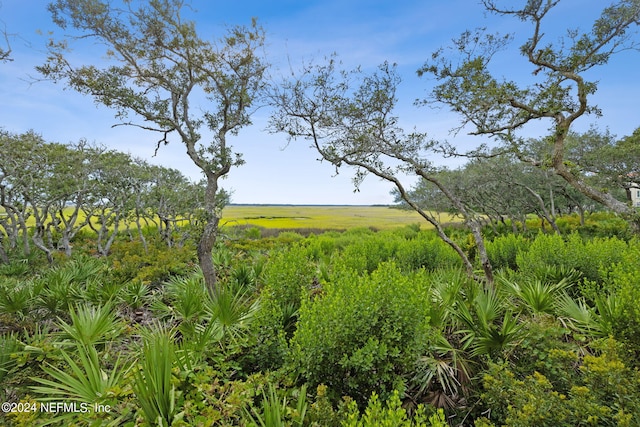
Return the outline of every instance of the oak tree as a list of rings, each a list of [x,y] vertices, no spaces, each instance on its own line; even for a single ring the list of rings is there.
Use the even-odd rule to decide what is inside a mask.
[[[228,174],[231,168],[243,164],[241,153],[234,152],[228,138],[248,125],[256,97],[262,85],[266,62],[260,57],[265,35],[255,21],[248,27],[233,27],[220,39],[212,41],[199,36],[194,22],[184,19],[185,1],[179,0],[123,1],[120,8],[105,0],[55,0],[49,7],[55,23],[64,30],[76,30],[75,36],[67,36],[50,42],[47,61],[36,69],[45,76],[83,94],[92,96],[95,102],[114,109],[121,124],[139,127],[159,134],[158,148],[176,134],[193,162],[206,178],[205,225],[197,247],[198,257],[209,291],[215,294],[217,287],[216,273],[211,254],[217,237],[221,208],[218,203],[220,179]],[[69,52],[70,42],[88,39],[95,40],[94,50],[101,46],[108,63],[96,55],[88,65],[76,65],[76,57]]]
[[[500,142],[526,162],[552,171],[589,198],[634,221],[638,219],[637,212],[624,202],[588,182],[567,160],[568,139],[576,121],[588,115],[598,115],[602,113],[592,101],[598,82],[590,80],[590,71],[606,65],[614,55],[624,50],[637,50],[640,45],[636,32],[640,19],[640,2],[636,0],[619,0],[604,8],[589,30],[568,29],[561,38],[546,34],[550,29],[548,22],[561,0],[532,0],[513,2],[494,0],[483,0],[486,11],[499,17],[521,20],[529,29],[528,37],[519,49],[531,74],[514,78],[498,77],[517,74],[492,65],[512,41],[512,35],[495,34],[484,30],[464,32],[449,49],[439,49],[418,73],[435,76],[437,84],[424,103],[442,103],[460,116],[459,130],[466,129],[473,135],[488,136]],[[540,122],[549,124],[551,132],[543,138],[550,155],[546,158],[528,156],[522,148],[530,128]]]
[[[458,253],[469,275],[475,276],[473,264],[464,251],[446,232],[436,213],[420,206],[411,196],[407,186],[407,178],[424,180],[434,185],[460,213],[473,234],[486,281],[493,283],[493,273],[484,245],[481,229],[481,218],[474,212],[468,209],[462,201],[440,181],[431,157],[438,142],[428,139],[426,134],[418,132],[407,133],[399,125],[395,110],[397,101],[396,94],[400,79],[394,66],[386,63],[381,65],[375,73],[367,74],[358,69],[350,71],[341,70],[334,58],[323,65],[308,66],[299,74],[273,87],[270,94],[271,101],[275,108],[270,121],[270,131],[286,133],[291,138],[307,139],[322,158],[338,168],[344,164],[356,168],[354,180],[356,188],[369,173],[394,185],[399,197],[427,221],[434,226],[439,236]]]

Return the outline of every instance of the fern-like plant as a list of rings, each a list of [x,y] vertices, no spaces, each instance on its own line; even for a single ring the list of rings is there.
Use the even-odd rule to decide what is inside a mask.
[[[183,416],[176,407],[176,394],[175,385],[172,380],[172,372],[176,358],[176,352],[173,333],[159,326],[157,326],[143,334],[143,344],[139,370],[135,371],[133,388],[143,415],[148,425],[161,426],[170,426]]]
[[[87,347],[110,340],[118,336],[122,331],[124,326],[116,317],[113,308],[111,304],[94,307],[89,305],[79,305],[74,309],[70,310],[69,314],[71,319],[71,324],[59,318],[59,325],[63,332],[62,336],[66,338],[70,338]]]
[[[44,395],[37,400],[46,401],[51,401],[64,399],[73,401],[89,403],[101,403],[113,397],[113,392],[116,387],[120,387],[122,379],[128,371],[130,367],[121,367],[119,357],[109,373],[101,367],[99,355],[94,346],[85,346],[79,343],[76,347],[77,353],[73,354],[61,349],[61,354],[68,368],[69,372],[46,363],[41,369],[52,379],[44,378],[31,378],[40,385],[31,387],[32,391]]]

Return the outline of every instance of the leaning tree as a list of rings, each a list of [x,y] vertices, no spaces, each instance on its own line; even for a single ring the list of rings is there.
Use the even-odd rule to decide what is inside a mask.
[[[607,65],[613,56],[625,50],[637,50],[640,45],[635,29],[640,22],[640,0],[619,0],[604,8],[589,30],[568,28],[563,35],[553,34],[554,29],[549,21],[561,0],[535,0],[519,1],[481,0],[488,13],[501,17],[517,19],[528,27],[528,38],[520,47],[523,67],[529,69],[526,74],[518,74],[517,61],[511,60],[509,70],[495,63],[504,59],[502,55],[513,40],[513,35],[491,33],[486,30],[466,31],[450,47],[437,50],[418,73],[435,77],[437,83],[429,98],[424,100],[425,104],[442,103],[462,118],[457,129],[468,129],[471,134],[494,138],[524,161],[533,165],[551,170],[584,195],[638,224],[638,212],[626,203],[615,198],[610,193],[590,184],[568,158],[571,131],[577,121],[588,115],[598,115],[602,113],[593,102],[593,96],[597,89],[597,82],[592,80],[593,70]],[[549,124],[550,132],[543,138],[546,148],[544,157],[531,156],[523,149],[527,136],[541,124]]]
[[[407,178],[427,181],[437,188],[463,217],[475,240],[485,279],[489,284],[493,283],[493,271],[486,252],[481,231],[481,218],[477,213],[467,208],[460,198],[446,186],[437,173],[438,169],[431,159],[440,143],[427,138],[426,134],[418,132],[407,133],[399,125],[395,110],[397,101],[396,93],[400,80],[395,66],[386,63],[381,65],[376,72],[368,74],[358,69],[350,71],[341,70],[339,65],[333,57],[325,65],[308,66],[298,74],[273,87],[270,93],[271,104],[275,107],[270,120],[269,129],[274,132],[283,132],[293,139],[299,138],[308,140],[322,158],[335,166],[337,171],[343,164],[356,168],[354,180],[356,188],[368,173],[393,184],[400,198],[434,227],[440,238],[457,252],[470,276],[475,276],[473,264],[463,249],[450,237],[434,212],[421,206],[407,188]]]
[[[119,8],[105,0],[57,0],[48,6],[54,21],[62,29],[73,29],[76,33],[50,42],[47,61],[36,69],[46,78],[62,82],[73,90],[92,96],[96,103],[115,109],[121,124],[139,127],[159,134],[156,150],[175,133],[185,147],[188,155],[206,178],[205,224],[197,248],[199,261],[209,292],[217,293],[217,279],[211,253],[216,241],[222,206],[218,205],[219,182],[232,168],[243,163],[241,154],[234,152],[228,138],[250,123],[250,116],[263,80],[265,65],[261,55],[264,38],[263,30],[253,21],[250,27],[237,26],[230,29],[226,35],[215,41],[204,39],[196,31],[195,23],[183,18],[184,0],[124,1]],[[77,57],[69,52],[70,41],[97,40],[92,49],[103,48],[104,57],[92,56],[88,65],[76,65]]]

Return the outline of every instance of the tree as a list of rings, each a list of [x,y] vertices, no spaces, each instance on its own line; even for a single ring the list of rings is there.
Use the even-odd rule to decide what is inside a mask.
[[[309,140],[321,157],[338,168],[344,164],[357,168],[353,183],[357,187],[368,173],[393,184],[401,198],[435,228],[440,237],[456,251],[461,258],[469,275],[474,275],[474,267],[462,248],[448,236],[434,213],[425,210],[412,199],[404,183],[408,175],[430,182],[442,192],[461,215],[473,234],[487,283],[493,283],[493,273],[484,247],[479,216],[464,205],[459,198],[438,180],[437,171],[429,158],[438,142],[427,139],[426,134],[415,132],[407,134],[399,126],[394,110],[397,101],[395,94],[400,81],[394,66],[385,63],[374,73],[366,75],[358,69],[351,72],[338,70],[336,60],[332,59],[325,65],[307,67],[300,75],[272,88],[270,98],[275,110],[270,120],[270,131],[286,133],[291,138],[301,138]]]
[[[233,152],[227,138],[249,124],[252,106],[261,87],[265,65],[258,53],[264,42],[263,30],[253,21],[250,27],[234,27],[218,41],[210,42],[199,37],[194,23],[183,19],[181,12],[184,5],[183,0],[153,0],[146,2],[125,1],[121,10],[102,0],[57,0],[49,6],[54,22],[63,29],[70,27],[81,33],[77,38],[93,38],[106,48],[105,53],[113,64],[100,68],[95,65],[76,66],[71,63],[68,48],[69,37],[50,43],[48,60],[36,69],[46,77],[63,83],[78,92],[92,96],[96,102],[116,110],[116,117],[124,124],[158,132],[161,136],[157,146],[168,143],[170,134],[175,132],[186,148],[187,154],[206,177],[205,226],[197,247],[199,261],[209,290],[215,294],[217,287],[216,273],[211,255],[217,236],[221,207],[217,205],[220,179],[229,173],[230,169],[243,163],[241,155]],[[138,119],[131,121],[128,117],[132,112]],[[201,133],[208,130],[209,136]]]
[[[578,30],[568,30],[566,36],[553,40],[545,38],[546,19],[561,0],[529,0],[521,7],[501,6],[497,0],[482,0],[485,7],[491,14],[516,18],[531,26],[530,36],[519,49],[534,74],[519,81],[497,78],[491,69],[492,61],[510,42],[513,37],[493,34],[482,31],[468,31],[455,41],[451,56],[445,48],[434,53],[431,60],[420,69],[419,74],[431,74],[439,81],[426,103],[443,103],[461,116],[460,130],[467,127],[472,135],[483,135],[497,139],[522,160],[538,167],[547,167],[586,196],[633,220],[638,220],[636,211],[607,192],[590,184],[567,163],[568,140],[572,126],[579,119],[588,114],[600,114],[599,110],[590,100],[597,88],[597,83],[587,80],[588,71],[606,65],[613,55],[623,50],[638,48],[639,43],[632,28],[640,22],[640,3],[636,0],[621,0],[605,8],[589,32],[582,33]],[[547,159],[528,156],[522,150],[523,130],[539,121],[551,121],[551,132],[544,140],[550,154]]]
[[[42,142],[41,138],[32,131],[22,135],[15,135],[3,130],[0,134],[0,150],[3,154],[0,158],[0,205],[3,209],[4,217],[0,218],[0,224],[4,229],[8,239],[10,248],[14,248],[21,244],[23,254],[27,257],[30,253],[30,247],[28,231],[26,222],[30,215],[27,204],[22,194],[19,176],[24,169],[24,162],[23,153],[28,153]]]
[[[6,27],[3,21],[1,19],[0,22],[3,28],[0,31],[0,35],[3,39],[2,43],[5,45],[0,47],[0,62],[5,62],[12,61],[11,55],[12,51],[11,45],[9,39],[9,34],[7,34]]]
[[[93,190],[89,198],[83,207],[88,226],[97,234],[97,248],[99,253],[104,256],[108,255],[122,224],[126,220],[128,213],[134,210],[134,203],[137,186],[136,168],[130,155],[112,150],[103,150],[94,158],[92,166]]]
[[[620,199],[631,202],[631,188],[640,186],[640,128],[636,129],[631,135],[618,139],[607,131],[603,133],[592,127],[587,133],[571,133],[568,138],[568,151],[567,158],[578,172],[588,177],[587,179]],[[618,197],[619,192],[626,193]]]

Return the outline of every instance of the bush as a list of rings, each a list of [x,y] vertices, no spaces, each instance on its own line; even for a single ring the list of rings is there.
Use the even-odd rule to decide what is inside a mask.
[[[255,320],[252,325],[251,344],[242,362],[248,372],[279,368],[283,364],[288,350],[287,339],[291,337],[295,328],[302,295],[307,294],[313,285],[316,274],[316,267],[307,257],[302,247],[296,245],[289,249],[277,252],[273,255],[264,268],[263,273],[264,286],[260,293],[260,306],[255,315]]]
[[[347,266],[360,273],[370,273],[376,269],[380,263],[387,261],[393,258],[400,243],[404,241],[390,233],[376,234],[359,239],[354,241],[344,248],[342,258]]]
[[[408,271],[414,271],[423,268],[427,270],[432,271],[438,268],[455,268],[462,265],[460,258],[454,250],[441,240],[432,232],[421,232],[417,237],[411,240],[403,242],[397,249],[397,260],[399,265],[404,269]]]
[[[175,275],[185,275],[191,272],[196,263],[196,250],[191,246],[175,247],[169,248],[165,243],[158,241],[149,241],[148,253],[145,253],[142,243],[138,241],[130,242],[121,241],[113,244],[110,257],[114,277],[122,283],[130,281],[141,281],[145,283],[157,285]]]
[[[640,299],[640,265],[638,261],[640,258],[640,241],[636,240],[632,240],[629,244],[629,249],[621,255],[621,260],[617,263],[611,266],[607,282],[605,286],[612,294],[616,295],[617,299],[622,305],[621,309],[622,313],[619,320],[613,325],[614,335],[617,339],[627,344],[630,351],[632,360],[640,360],[640,306],[637,304]],[[636,362],[636,367],[640,366],[640,363]]]
[[[513,270],[517,270],[517,255],[522,252],[526,252],[529,248],[530,242],[522,235],[509,234],[497,237],[492,241],[485,242],[488,257],[494,269],[509,268]]]
[[[504,364],[491,364],[483,379],[484,390],[482,400],[486,407],[491,408],[491,418],[496,425],[515,426],[542,426],[565,427],[581,425],[606,426],[631,426],[633,420],[640,420],[640,410],[637,405],[640,398],[640,374],[636,371],[626,367],[618,357],[615,342],[607,339],[603,353],[599,356],[585,356],[580,367],[580,376],[575,380],[569,377],[570,387],[567,394],[558,391],[545,375],[537,372],[520,379]],[[572,366],[564,365],[566,371],[572,371]]]
[[[419,284],[428,282],[422,277],[410,277],[403,275],[393,263],[384,263],[372,274],[359,277],[351,270],[343,269],[331,284],[327,285],[322,296],[303,301],[297,330],[291,342],[291,360],[294,370],[314,387],[323,383],[327,385],[336,402],[343,394],[353,397],[360,405],[364,405],[375,390],[385,397],[403,382],[403,377],[413,368],[418,355],[428,344],[429,333],[428,320],[428,290]]]
[[[398,391],[394,391],[384,406],[376,393],[373,393],[367,404],[365,411],[361,415],[356,404],[352,401],[348,407],[348,411],[345,418],[340,425],[343,427],[439,427],[447,427],[448,425],[445,420],[444,412],[441,409],[428,416],[423,405],[418,406],[413,417],[409,417],[406,411],[401,405]]]
[[[527,252],[520,252],[516,257],[516,263],[519,269],[523,274],[543,279],[549,267],[555,267],[567,270],[574,269],[582,273],[584,280],[601,284],[605,277],[607,269],[617,262],[621,261],[622,254],[627,250],[627,243],[615,237],[607,238],[598,238],[585,242],[577,233],[569,235],[566,241],[562,236],[539,234],[531,244]]]

